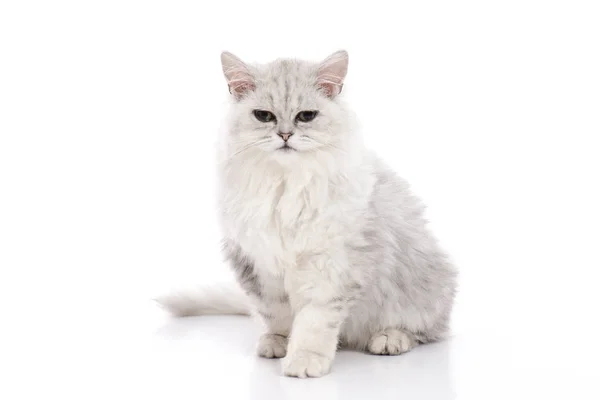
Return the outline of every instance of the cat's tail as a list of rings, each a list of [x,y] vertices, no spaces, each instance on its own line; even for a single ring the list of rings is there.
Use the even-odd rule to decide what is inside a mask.
[[[155,299],[160,306],[176,317],[182,317],[214,314],[221,315],[227,314],[240,315],[250,315],[251,311],[251,306],[249,298],[240,289],[232,285],[226,286],[209,287],[178,292],[163,296]]]

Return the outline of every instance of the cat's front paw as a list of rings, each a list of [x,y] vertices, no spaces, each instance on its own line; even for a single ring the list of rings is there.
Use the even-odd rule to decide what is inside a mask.
[[[328,373],[331,367],[332,359],[306,350],[298,350],[284,358],[282,363],[283,369],[283,373],[287,376],[302,378],[313,377],[320,377]]]
[[[281,335],[273,334],[263,334],[259,339],[257,349],[257,353],[260,357],[271,358],[281,358],[286,355],[288,338]]]

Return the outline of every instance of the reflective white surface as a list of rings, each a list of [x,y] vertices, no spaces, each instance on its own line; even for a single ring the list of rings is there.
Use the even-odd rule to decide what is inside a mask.
[[[259,332],[258,324],[247,317],[213,316],[171,319],[151,304],[138,303],[138,315],[129,315],[127,307],[115,308],[103,316],[62,315],[74,323],[66,330],[58,324],[41,327],[32,319],[25,323],[28,329],[3,351],[3,360],[10,368],[0,391],[4,398],[32,398],[49,393],[60,393],[64,398],[173,399],[307,399],[311,400],[366,399],[375,396],[379,399],[521,399],[554,398],[598,399],[600,372],[597,365],[598,353],[582,351],[574,354],[570,343],[574,338],[558,337],[532,342],[499,332],[482,331],[457,334],[447,341],[418,347],[409,353],[399,356],[375,356],[349,351],[339,351],[330,374],[322,378],[301,380],[282,376],[278,360],[259,359],[253,352]],[[545,342],[555,345],[543,349]],[[538,357],[544,351],[549,357]]]
[[[597,384],[600,374],[593,353],[572,354],[568,342],[571,338],[557,337],[550,340],[554,347],[540,349],[540,342],[531,342],[498,332],[483,331],[457,334],[447,341],[419,347],[407,354],[399,356],[375,356],[349,351],[340,351],[330,374],[324,378],[300,380],[281,376],[278,360],[259,359],[254,353],[254,345],[259,333],[258,324],[247,317],[213,316],[171,319],[148,303],[140,309],[146,311],[137,315],[126,315],[126,309],[114,309],[103,317],[68,316],[80,322],[68,331],[56,334],[53,327],[46,327],[38,332],[41,343],[32,342],[32,358],[21,360],[22,366],[29,374],[21,377],[21,382],[10,380],[8,386],[32,397],[50,389],[71,399],[81,395],[87,398],[201,399],[365,399],[374,396],[383,399],[525,399],[546,397],[559,398],[596,399],[600,393]],[[539,358],[536,353],[540,350],[547,351],[549,358]]]
[[[258,332],[256,326],[249,320],[242,317],[204,317],[165,322],[156,332],[152,340],[153,353],[159,357],[161,364],[155,371],[157,379],[163,379],[176,387],[177,393],[185,398],[201,397],[204,390],[221,394],[224,398],[253,399],[365,399],[374,396],[381,399],[430,399],[537,398],[543,396],[571,397],[597,399],[600,393],[597,384],[600,373],[594,365],[585,363],[585,355],[580,359],[581,364],[564,365],[560,353],[568,349],[554,349],[555,361],[552,365],[545,364],[528,353],[526,344],[519,345],[511,337],[482,332],[455,336],[444,342],[419,347],[407,354],[395,357],[370,355],[348,351],[339,351],[331,374],[321,379],[300,380],[282,377],[278,360],[257,359],[254,354],[254,345]]]

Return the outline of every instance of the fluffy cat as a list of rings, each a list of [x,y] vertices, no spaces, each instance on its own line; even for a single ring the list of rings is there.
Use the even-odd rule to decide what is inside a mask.
[[[442,339],[448,331],[455,292],[457,272],[426,227],[422,202],[410,193],[408,185],[375,156],[364,148],[351,114],[339,97],[347,71],[348,53],[338,51],[319,63],[288,59],[280,59],[264,65],[248,65],[227,51],[221,57],[223,70],[232,97],[226,132],[220,137],[219,198],[225,253],[244,292],[210,290],[166,296],[159,301],[177,316],[221,313],[258,314],[266,329],[257,346],[258,356],[282,359],[283,374],[297,377],[319,377],[329,372],[337,348],[341,346],[377,354],[397,355],[408,351],[418,344]]]

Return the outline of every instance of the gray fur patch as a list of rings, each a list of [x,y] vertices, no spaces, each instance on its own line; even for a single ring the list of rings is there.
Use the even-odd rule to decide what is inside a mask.
[[[247,294],[257,296],[259,299],[262,295],[261,286],[257,275],[254,270],[254,263],[246,256],[242,252],[241,248],[230,241],[225,241],[223,244],[223,250],[226,256],[238,282],[242,288]]]

